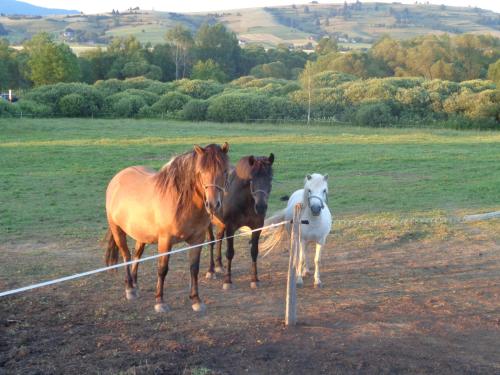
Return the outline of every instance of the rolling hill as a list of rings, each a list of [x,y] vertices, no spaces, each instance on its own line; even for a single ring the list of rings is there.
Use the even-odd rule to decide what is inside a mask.
[[[19,1],[13,0],[2,0],[0,3],[0,13],[11,16],[14,15],[37,16],[59,15],[76,14],[81,13],[76,10],[56,9],[46,8],[37,6],[27,3]]]
[[[45,31],[54,35],[57,39],[78,44],[86,44],[107,43],[112,37],[134,35],[142,42],[158,43],[163,41],[164,33],[175,24],[180,23],[194,31],[204,22],[221,22],[236,33],[243,43],[275,46],[281,43],[296,46],[303,46],[325,35],[335,36],[343,45],[355,48],[368,46],[381,36],[387,34],[400,40],[431,33],[439,34],[444,33],[454,34],[473,33],[489,34],[500,37],[500,14],[478,8],[442,6],[423,4],[408,5],[397,3],[363,3],[359,2],[349,4],[314,4],[278,7],[246,9],[211,13],[193,13],[185,14],[149,11],[131,11],[118,14],[80,15],[58,15],[36,19],[29,17],[0,17],[0,22],[8,32],[7,38],[14,44],[19,43],[40,31]]]

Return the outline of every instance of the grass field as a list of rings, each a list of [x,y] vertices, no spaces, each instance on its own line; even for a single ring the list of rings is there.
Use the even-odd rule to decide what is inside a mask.
[[[54,120],[1,120],[0,124],[0,237],[11,237],[64,235],[98,236],[105,227],[104,194],[107,183],[118,170],[131,165],[147,165],[158,169],[174,154],[189,150],[194,143],[230,142],[232,163],[247,154],[266,155],[272,152],[276,155],[275,174],[270,211],[283,207],[278,198],[301,187],[305,173],[317,172],[330,174],[330,205],[337,218],[365,218],[450,215],[491,210],[500,207],[500,133],[392,129],[374,129],[346,127],[292,125],[189,123],[167,121],[58,119]]]
[[[157,269],[154,261],[139,266],[140,297],[134,301],[124,300],[123,271],[108,272],[1,299],[0,308],[0,373],[8,373],[195,374],[379,374],[497,374],[500,370],[498,339],[500,332],[499,308],[500,236],[498,219],[473,223],[388,223],[387,219],[412,216],[441,217],[499,209],[500,175],[500,133],[289,125],[190,123],[142,120],[0,120],[0,271],[0,291],[102,267],[103,248],[100,242],[105,227],[104,192],[108,180],[122,167],[141,163],[158,168],[174,153],[189,150],[194,143],[230,142],[232,162],[245,155],[276,153],[275,180],[271,197],[271,212],[283,205],[279,197],[301,186],[304,174],[316,171],[330,174],[330,206],[336,218],[374,219],[368,223],[335,226],[322,252],[321,271],[322,289],[313,288],[311,276],[297,292],[299,325],[289,330],[282,327],[288,254],[278,248],[267,257],[259,257],[259,290],[250,288],[248,239],[237,238],[232,290],[222,292],[222,274],[216,280],[200,278],[200,292],[208,311],[201,315],[192,312],[188,296],[189,268],[183,253],[172,257],[164,295],[172,311],[160,315],[153,310]],[[207,251],[202,251],[202,277],[208,266]],[[147,256],[156,253],[153,245],[146,250]]]

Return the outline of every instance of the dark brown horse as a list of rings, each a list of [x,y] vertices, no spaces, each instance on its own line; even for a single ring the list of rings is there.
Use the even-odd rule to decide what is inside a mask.
[[[106,208],[109,227],[108,244],[106,259],[108,265],[116,264],[119,249],[124,261],[131,261],[126,239],[127,234],[137,241],[135,259],[139,259],[146,244],[158,243],[158,253],[168,253],[174,244],[184,241],[191,245],[201,244],[204,240],[206,229],[210,222],[214,212],[219,211],[223,202],[223,193],[229,165],[227,154],[229,147],[227,143],[222,146],[211,144],[204,148],[195,145],[193,151],[175,157],[158,172],[144,167],[129,167],[116,174],[108,185],[106,196]],[[189,250],[191,281],[190,297],[194,311],[204,311],[204,306],[198,294],[198,277],[201,246]],[[159,257],[155,311],[160,312],[168,311],[168,306],[164,303],[163,296],[164,279],[168,271],[169,255]],[[136,298],[137,264],[133,265],[134,278],[128,265],[126,269],[126,298],[131,299]]]
[[[217,239],[222,239],[224,235],[231,237],[240,227],[247,226],[254,230],[263,226],[268,204],[268,200],[272,187],[272,183],[274,155],[271,153],[269,157],[260,157],[248,156],[241,159],[229,176],[227,189],[223,199],[222,216],[223,225],[215,223],[217,230]],[[257,262],[260,231],[252,232],[251,245],[252,268],[251,287],[256,288],[258,284]],[[206,278],[215,278],[215,271],[222,272],[221,251],[222,241],[218,241],[216,247],[217,254],[216,258],[217,268],[214,261],[213,252],[214,244],[210,244],[210,263]],[[227,262],[227,268],[224,280],[224,289],[229,289],[232,283],[231,276],[231,265],[234,254],[234,238],[228,238],[226,254]],[[210,225],[208,231],[209,239],[214,240],[212,225]]]

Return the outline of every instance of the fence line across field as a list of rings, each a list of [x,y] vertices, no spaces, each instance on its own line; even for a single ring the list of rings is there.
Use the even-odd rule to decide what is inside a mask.
[[[27,286],[15,289],[0,292],[0,297],[3,297],[16,294],[35,289],[80,278],[107,271],[155,259],[165,256],[183,252],[199,247],[222,241],[228,238],[233,238],[243,236],[247,236],[251,233],[284,225],[288,222],[286,221],[281,222],[251,230],[247,232],[235,234],[229,237],[225,237],[221,239],[217,239],[199,244],[189,246],[179,249],[173,250],[169,252],[158,254],[151,256],[118,264],[71,275]]]
[[[339,227],[347,227],[365,225],[396,225],[419,224],[454,224],[471,222],[497,218],[500,218],[500,210],[481,214],[472,214],[461,217],[447,217],[445,216],[429,217],[410,216],[397,218],[364,219],[346,219],[334,217],[332,228]],[[61,229],[61,226],[68,222],[60,222],[58,223],[51,223],[51,225],[42,225],[43,230],[37,231],[30,231],[31,234],[44,233],[48,229]],[[96,226],[89,226],[89,231],[85,233],[94,232]],[[15,231],[8,231],[8,230],[3,233],[10,234],[22,234]],[[70,232],[68,233],[64,233],[61,235],[74,235]],[[79,225],[85,226],[85,223],[79,223]],[[80,233],[82,228],[81,227],[79,231]]]

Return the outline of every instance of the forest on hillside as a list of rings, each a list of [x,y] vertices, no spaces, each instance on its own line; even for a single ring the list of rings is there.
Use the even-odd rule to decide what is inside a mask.
[[[255,46],[241,47],[235,34],[221,24],[203,24],[196,33],[179,25],[167,32],[164,43],[154,45],[142,44],[134,37],[115,38],[106,50],[97,48],[76,56],[66,44],[56,42],[46,33],[38,34],[24,44],[21,50],[11,48],[6,40],[0,42],[0,87],[4,90],[11,88],[25,90],[21,100],[15,104],[2,103],[2,117],[22,112],[34,115],[144,117],[186,118],[191,120],[244,121],[255,119],[297,119],[312,118],[333,119],[369,125],[394,124],[414,124],[440,121],[454,127],[497,127],[500,113],[500,96],[497,85],[500,80],[500,39],[489,35],[466,34],[457,36],[429,35],[402,41],[385,36],[380,39],[367,51],[339,51],[336,39],[326,37],[319,41],[314,52],[309,54],[283,46],[271,49]]]

